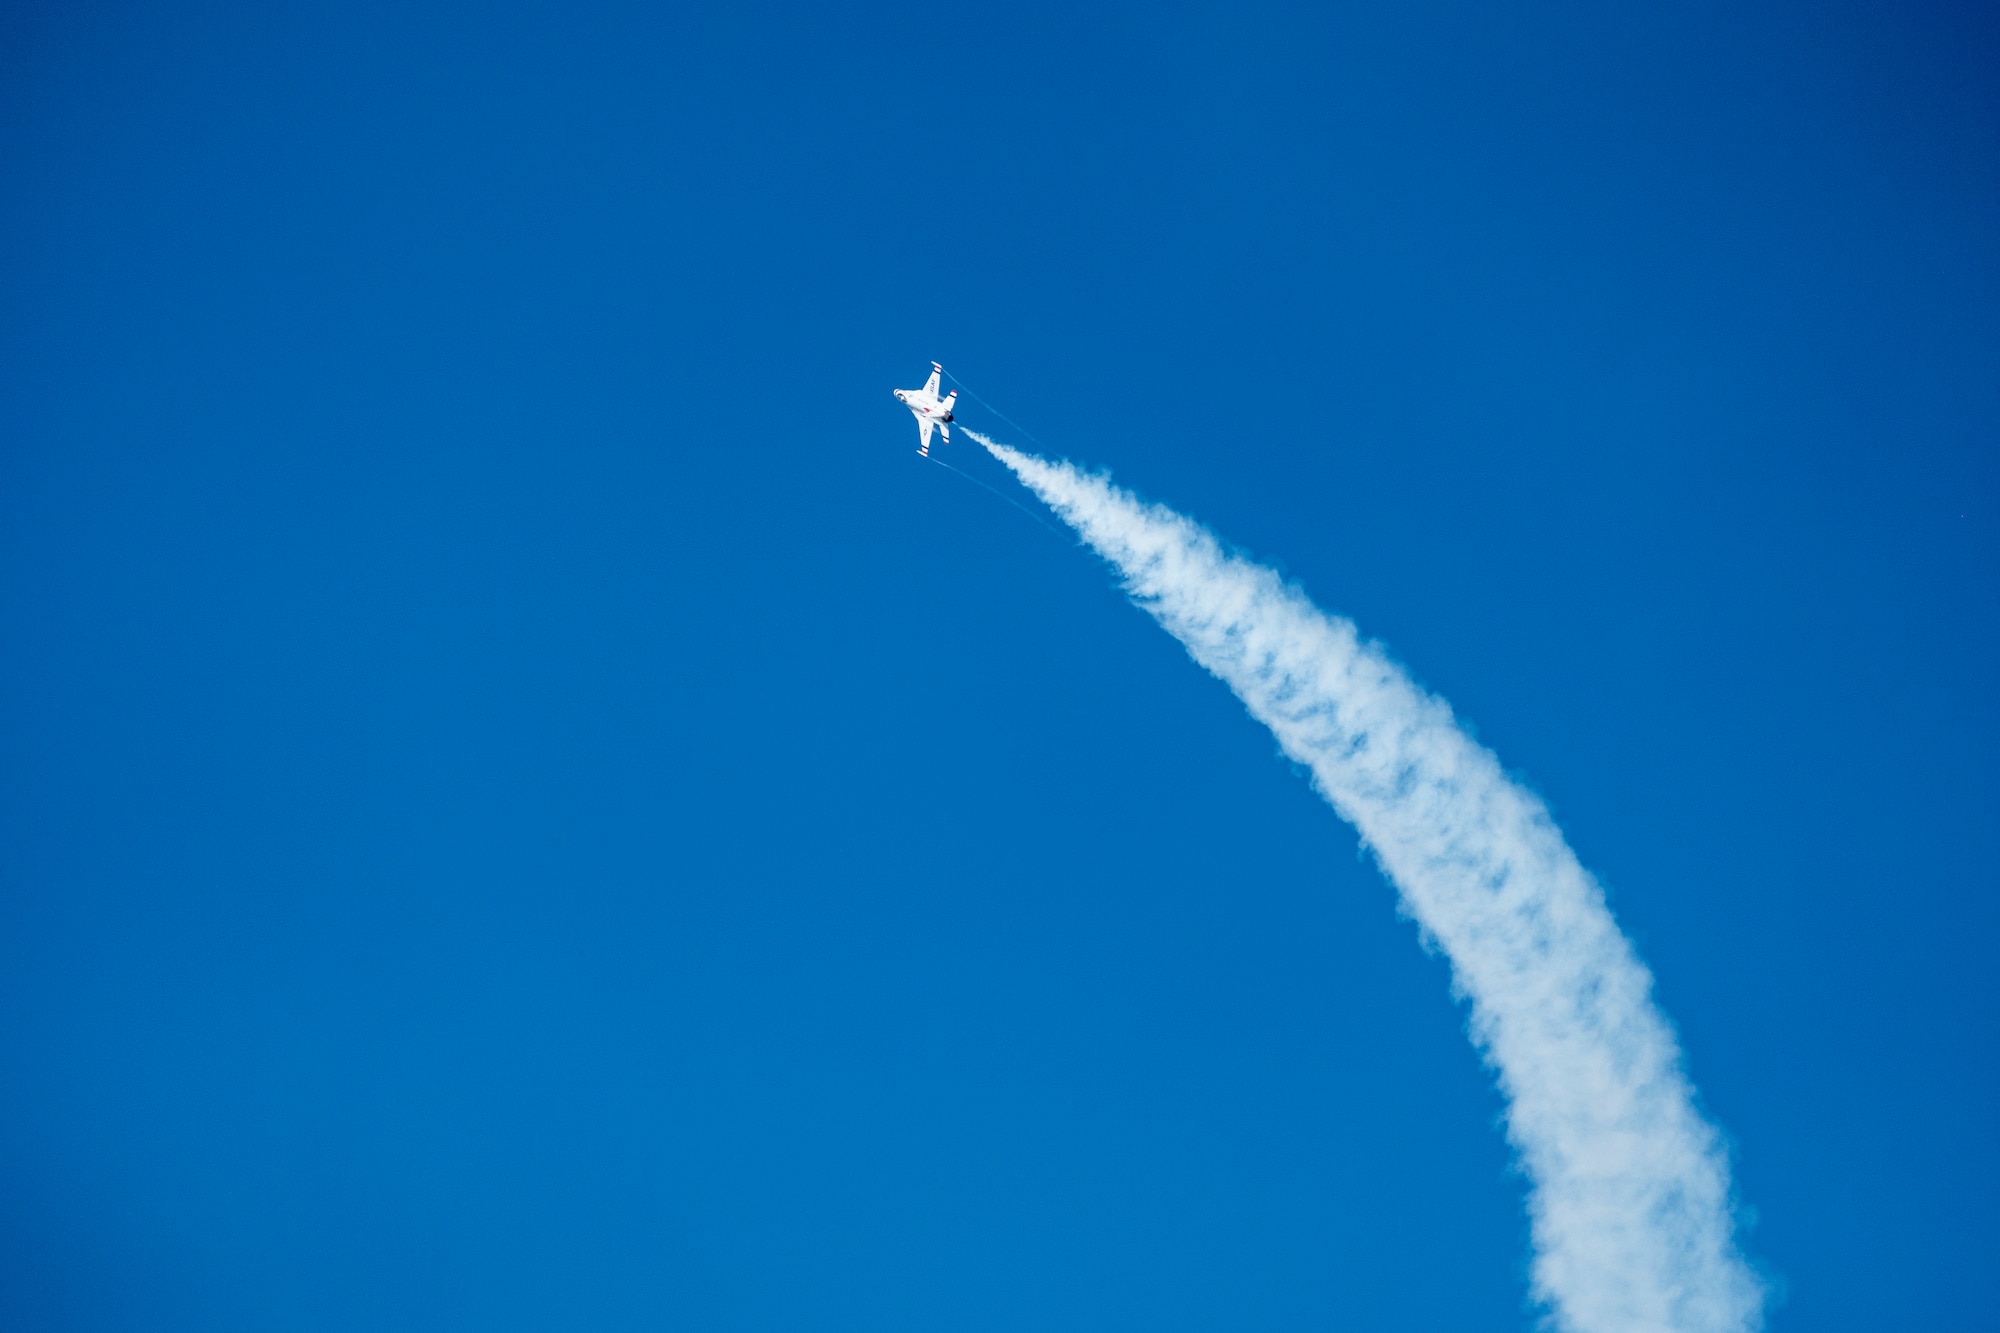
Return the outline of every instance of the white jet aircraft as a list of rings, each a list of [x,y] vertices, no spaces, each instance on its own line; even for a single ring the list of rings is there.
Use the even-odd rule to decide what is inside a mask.
[[[949,424],[954,419],[953,410],[957,393],[956,389],[941,399],[938,394],[942,375],[941,365],[933,361],[933,371],[921,390],[893,390],[894,396],[914,413],[920,434],[920,454],[927,457],[933,429],[942,430],[943,443],[949,443]]]

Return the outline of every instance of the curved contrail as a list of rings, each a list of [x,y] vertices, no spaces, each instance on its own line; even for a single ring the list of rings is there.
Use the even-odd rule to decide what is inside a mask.
[[[1651,996],[1651,977],[1543,805],[1458,726],[1447,703],[1426,692],[1348,620],[1323,612],[1273,571],[1229,552],[1200,524],[1066,464],[1028,455],[969,431],[1121,573],[1127,593],[1236,693],[1363,838],[1424,933],[1449,959],[1456,989],[1471,1001],[1470,1033],[1507,1097],[1506,1132],[1531,1181],[1532,1291],[1564,1333],[1747,1333],[1762,1326],[1763,1285],[1736,1248],[1727,1157],[1717,1131],[1696,1109],[1675,1036]]]

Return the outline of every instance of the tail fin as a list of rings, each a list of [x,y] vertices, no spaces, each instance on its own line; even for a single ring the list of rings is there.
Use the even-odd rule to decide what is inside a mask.
[[[954,389],[943,400],[942,404],[948,421],[954,409],[958,391]]]

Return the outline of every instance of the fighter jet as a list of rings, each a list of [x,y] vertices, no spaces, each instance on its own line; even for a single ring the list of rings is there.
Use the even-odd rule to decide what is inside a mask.
[[[919,454],[927,457],[933,429],[942,430],[943,443],[949,443],[949,424],[954,419],[953,410],[957,394],[956,389],[941,399],[938,394],[942,372],[941,365],[933,361],[932,373],[923,388],[915,390],[893,390],[894,396],[913,412],[920,434]]]

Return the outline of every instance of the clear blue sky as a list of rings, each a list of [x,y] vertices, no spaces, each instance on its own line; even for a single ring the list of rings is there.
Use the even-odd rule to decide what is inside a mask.
[[[939,359],[1046,443],[1208,522],[1380,637],[1546,797],[1648,960],[1759,1219],[1748,1245],[1789,1287],[1774,1329],[1995,1328],[2000,628],[2000,31],[1976,4],[792,7],[18,4],[0,29],[0,1325],[23,1330],[1524,1329],[1523,1197],[1446,978],[1342,827],[1231,698],[1118,594],[1092,558],[915,454],[911,419],[889,396]],[[960,439],[943,455],[1006,486]]]

